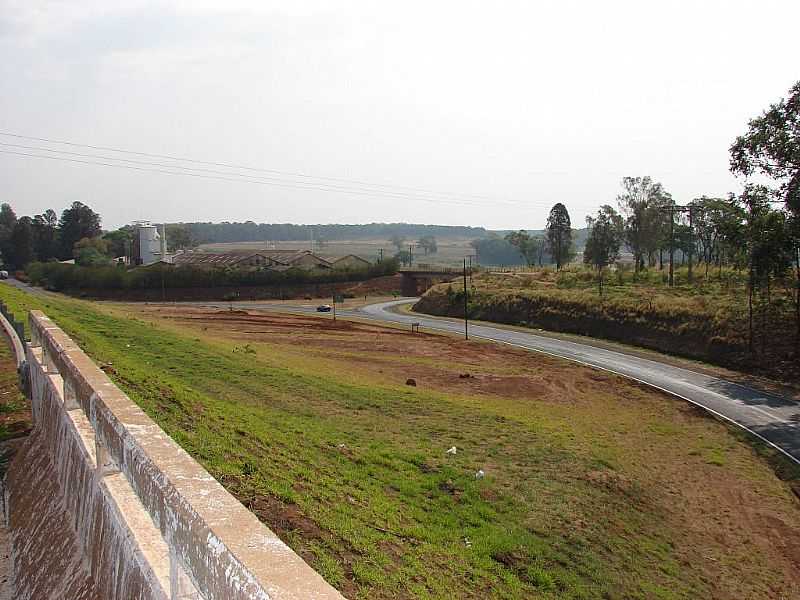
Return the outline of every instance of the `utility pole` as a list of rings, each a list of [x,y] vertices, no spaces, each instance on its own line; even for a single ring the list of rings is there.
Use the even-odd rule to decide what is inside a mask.
[[[410,244],[409,247],[409,266],[410,268],[413,264],[413,244]]]
[[[674,287],[674,212],[670,210],[670,253],[669,276],[669,287]]]
[[[675,205],[669,205],[671,206],[662,207],[661,212],[669,213],[670,225],[669,271],[669,287],[674,287],[674,250],[675,246],[674,239],[674,234],[675,212],[685,212],[690,209],[688,207]]]
[[[463,283],[464,301],[464,324],[465,340],[469,340],[468,333],[468,299],[467,276],[467,261],[464,257]]]
[[[693,282],[693,263],[694,241],[693,219],[694,207],[691,205],[689,205],[688,210],[689,218],[690,238],[688,260],[688,283],[691,285]]]
[[[381,248],[379,250],[379,262],[383,262],[383,258],[384,250],[385,249]]]

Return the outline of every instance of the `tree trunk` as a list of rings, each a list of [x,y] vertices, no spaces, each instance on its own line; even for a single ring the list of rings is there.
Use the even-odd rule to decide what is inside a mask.
[[[600,298],[602,298],[603,290],[603,272],[602,267],[598,267],[598,274],[599,294]]]
[[[795,333],[795,360],[800,360],[800,246],[795,248],[795,284],[796,290],[794,299],[795,309],[796,330]]]
[[[753,345],[753,272],[752,265],[751,265],[749,274],[748,291],[748,348],[751,354],[754,350]]]

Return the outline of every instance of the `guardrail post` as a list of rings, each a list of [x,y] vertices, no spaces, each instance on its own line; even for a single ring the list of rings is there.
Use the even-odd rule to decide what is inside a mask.
[[[96,463],[96,473],[99,478],[118,473],[120,472],[118,467],[110,455],[104,444],[100,441],[99,436],[95,435]]]
[[[74,409],[81,408],[78,402],[74,384],[72,382],[69,378],[63,378],[63,388],[64,408],[69,411]]]
[[[203,596],[199,592],[187,574],[185,569],[181,561],[176,555],[174,550],[170,550],[170,574],[171,600],[204,600]]]
[[[30,343],[31,347],[41,347],[41,338],[40,333],[34,322],[32,316],[30,321],[31,329],[31,339]]]

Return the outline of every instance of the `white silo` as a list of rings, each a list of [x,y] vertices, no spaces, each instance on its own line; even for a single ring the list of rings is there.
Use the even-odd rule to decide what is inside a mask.
[[[148,265],[156,262],[162,259],[162,245],[157,226],[153,225],[148,222],[137,222],[135,225],[134,248],[134,264],[139,265]]]

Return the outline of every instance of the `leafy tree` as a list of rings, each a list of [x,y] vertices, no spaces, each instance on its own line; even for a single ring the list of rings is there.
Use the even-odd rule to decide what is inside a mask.
[[[787,231],[789,239],[790,253],[790,260],[793,264],[794,280],[790,286],[788,278],[784,280],[784,289],[794,308],[795,326],[795,359],[800,358],[800,215],[796,213],[791,213],[787,221]]]
[[[3,203],[0,207],[0,248],[4,261],[11,263],[13,262],[13,246],[11,243],[11,236],[17,221],[17,217],[12,208],[9,204]]]
[[[538,261],[541,267],[541,263],[545,244],[545,238],[538,236],[531,236],[523,230],[516,232],[511,232],[505,236],[505,240],[517,249],[519,253],[524,259],[527,266],[533,266]]]
[[[518,249],[511,244],[505,239],[500,237],[496,234],[492,234],[485,238],[472,240],[470,244],[475,251],[477,262],[484,265],[515,265],[524,264]]]
[[[624,221],[617,211],[608,205],[603,205],[594,218],[588,216],[586,220],[589,231],[583,257],[584,263],[593,265],[598,270],[598,279],[599,293],[602,297],[603,270],[618,259],[624,233]]]
[[[398,252],[402,251],[405,244],[406,238],[403,236],[395,234],[390,237],[389,241],[397,248]]]
[[[59,257],[58,218],[56,214],[52,209],[48,209],[44,213],[37,215],[33,218],[33,227],[35,252],[37,260],[44,261]]]
[[[101,220],[100,216],[89,207],[77,201],[72,204],[70,208],[64,210],[60,219],[59,226],[62,249],[62,256],[71,257],[73,248],[76,243],[84,238],[93,238],[101,235],[101,229],[100,224]]]
[[[786,224],[788,251],[794,265],[794,291],[790,290],[790,295],[795,306],[796,336],[795,358],[800,361],[800,237],[797,233],[797,220],[800,216],[800,80],[789,91],[789,99],[781,99],[756,118],[749,122],[747,132],[736,139],[730,149],[730,166],[733,173],[747,177],[756,174],[771,178],[776,186],[771,192],[772,196],[783,202],[791,214]]]
[[[654,257],[659,245],[663,244],[665,228],[668,222],[662,209],[672,203],[671,195],[664,190],[662,185],[646,177],[626,177],[622,179],[623,193],[616,197],[621,212],[625,217],[625,242],[634,256],[635,269],[636,273],[644,267],[645,257],[651,267],[654,262]]]
[[[436,238],[433,236],[422,236],[417,242],[417,246],[423,248],[425,255],[437,253],[438,249]]]
[[[401,250],[393,257],[401,264],[405,266],[411,266],[412,262],[412,257],[411,253],[407,250]]]
[[[117,257],[130,256],[132,250],[134,234],[133,226],[125,225],[117,230],[105,233],[102,239],[109,243],[107,253],[112,257]]]
[[[14,266],[19,269],[23,269],[26,265],[36,259],[34,244],[34,236],[32,223],[32,219],[26,215],[17,220],[12,232],[10,239],[10,243],[12,248],[11,255],[11,261]]]
[[[552,256],[556,263],[557,270],[560,270],[563,265],[570,260],[572,247],[572,232],[569,214],[565,206],[561,203],[556,203],[552,208],[547,219],[546,232],[546,236],[548,247]]]
[[[748,325],[750,350],[754,351],[754,297],[758,292],[761,308],[761,327],[762,355],[766,344],[767,318],[772,302],[771,294],[773,278],[784,276],[792,261],[791,237],[784,214],[771,208],[770,204],[771,190],[763,185],[748,184],[738,199],[744,209],[746,242],[748,261]]]
[[[86,236],[74,244],[73,251],[73,255],[77,265],[84,266],[99,266],[108,265],[110,261],[109,251],[112,244],[107,240],[99,237],[90,238]]]
[[[779,184],[776,193],[793,213],[800,213],[800,80],[789,91],[789,97],[772,105],[760,116],[751,120],[748,125],[748,130],[744,135],[737,137],[730,149],[731,158],[730,166],[732,173],[748,177],[755,174],[765,175]]]

